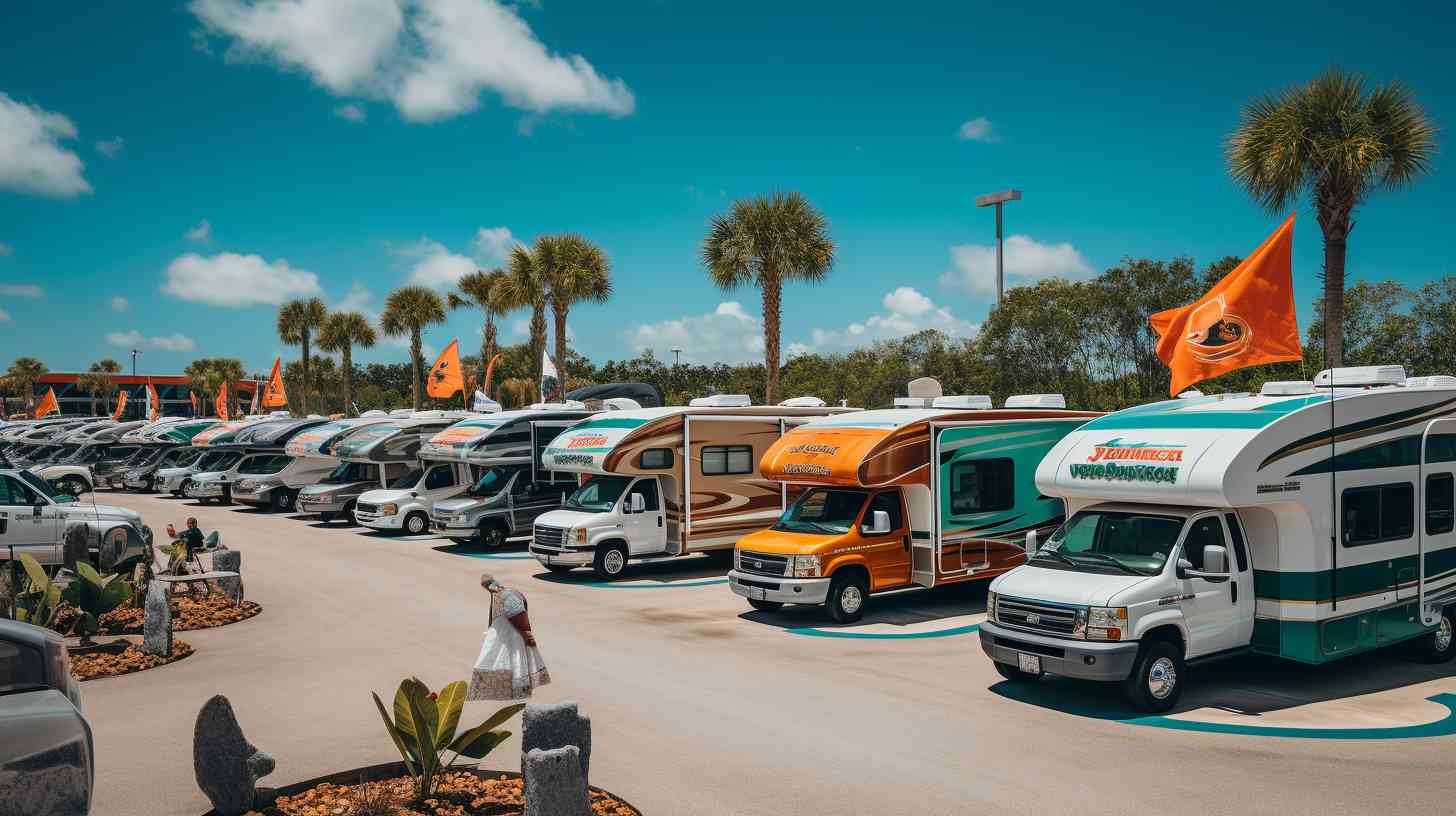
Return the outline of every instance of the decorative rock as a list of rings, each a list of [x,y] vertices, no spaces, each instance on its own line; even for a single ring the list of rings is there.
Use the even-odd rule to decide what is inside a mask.
[[[522,715],[522,747],[523,757],[522,774],[526,773],[525,754],[535,749],[549,750],[572,746],[579,750],[582,778],[588,781],[591,749],[591,724],[589,718],[578,713],[578,704],[574,701],[564,701],[557,704],[528,704]]]
[[[151,581],[148,586],[144,604],[143,640],[141,650],[145,653],[169,658],[172,654],[173,640],[172,618],[167,586],[160,581]]]
[[[276,762],[271,756],[258,750],[246,740],[228,699],[222,695],[216,695],[206,702],[198,714],[194,732],[194,770],[198,786],[211,802],[218,816],[241,816],[254,808],[257,780],[273,771]]]
[[[240,574],[241,558],[241,551],[221,549],[213,553],[212,562],[212,571],[218,572],[223,571],[239,572],[239,576],[219,579],[219,585],[223,592],[235,603],[239,603],[243,600],[244,592],[242,579]]]
[[[552,750],[533,749],[523,756],[525,816],[591,816],[588,786],[583,774],[579,751],[574,745]]]

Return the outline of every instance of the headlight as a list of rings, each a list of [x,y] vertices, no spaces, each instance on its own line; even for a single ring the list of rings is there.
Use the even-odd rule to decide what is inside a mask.
[[[1127,629],[1127,609],[1123,607],[1108,608],[1092,607],[1087,612],[1085,620],[1085,637],[1089,640],[1101,640],[1116,641],[1121,639],[1123,634]]]
[[[388,516],[397,514],[399,505],[392,503],[379,506],[378,514]]]
[[[987,614],[987,620],[991,622],[996,622],[996,606],[997,596],[995,592],[988,591],[986,604]]]
[[[819,555],[799,555],[791,557],[790,569],[792,577],[801,578],[819,577],[821,573],[821,560]]]
[[[251,480],[247,480],[238,482],[237,489],[241,492],[252,492],[256,491],[258,487],[258,483]]]
[[[580,546],[586,546],[588,539],[588,528],[578,527],[570,530],[568,536],[569,540],[573,543]]]
[[[452,516],[451,519],[452,523],[459,524],[463,524],[467,522],[467,515],[464,513],[459,513]]]

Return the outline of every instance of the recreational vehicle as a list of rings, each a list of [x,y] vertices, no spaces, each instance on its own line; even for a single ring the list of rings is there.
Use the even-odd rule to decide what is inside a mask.
[[[529,551],[551,572],[563,573],[588,565],[603,579],[621,577],[631,559],[671,557],[703,552],[728,551],[743,533],[768,525],[783,509],[789,495],[784,487],[757,476],[757,459],[791,427],[821,416],[843,413],[851,409],[816,406],[751,406],[745,395],[721,395],[693,400],[693,405],[605,413],[585,421],[556,437],[541,453],[541,468],[578,474],[584,479],[559,508],[537,518]]]
[[[461,495],[435,502],[431,515],[431,529],[461,543],[476,540],[486,548],[499,548],[511,537],[529,537],[536,517],[561,505],[563,496],[576,488],[576,474],[541,470],[537,466],[541,450],[567,428],[597,413],[584,407],[582,403],[564,403],[498,413],[464,420],[437,433],[420,449],[419,457],[424,462],[454,463],[469,477],[468,486]]]
[[[285,452],[296,460],[312,462],[326,469],[312,483],[299,487],[294,509],[305,515],[318,515],[325,523],[339,516],[349,517],[352,513],[352,500],[366,488],[380,486],[377,466],[358,463],[345,463],[337,457],[337,446],[354,433],[366,427],[387,423],[390,417],[382,412],[369,412],[373,415],[336,420],[310,429],[295,436],[285,447]]]
[[[787,603],[824,605],[833,619],[844,624],[862,618],[870,593],[988,579],[1023,562],[1022,540],[1028,530],[1051,531],[1064,519],[1062,502],[1042,496],[1032,484],[1037,465],[1054,444],[1098,413],[1066,410],[1062,395],[1027,395],[1008,398],[1003,409],[995,410],[989,397],[939,397],[927,408],[893,408],[819,419],[789,431],[763,455],[759,470],[765,479],[803,491],[772,526],[739,539],[729,586],[757,610],[775,610]]]
[[[37,470],[37,475],[54,485],[60,490],[74,496],[89,492],[98,484],[109,484],[116,476],[117,466],[137,452],[137,445],[119,442],[124,434],[146,424],[143,420],[121,423],[110,423],[98,426],[87,426],[64,437],[67,444],[74,444],[78,447],[63,459],[52,462]]]
[[[193,478],[202,473],[223,471],[235,465],[242,456],[242,451],[227,446],[236,435],[248,427],[262,421],[262,418],[220,422],[195,434],[189,444],[204,452],[189,464],[157,470],[156,480],[161,490],[182,497],[190,486]]]
[[[1045,674],[1119,682],[1131,703],[1147,711],[1173,708],[1194,665],[1249,650],[1314,665],[1400,642],[1428,661],[1451,658],[1456,595],[1456,529],[1453,525],[1453,486],[1456,482],[1456,377],[1406,379],[1399,365],[1325,370],[1312,382],[1270,382],[1257,395],[1195,396],[1129,409],[1091,421],[1057,445],[1037,468],[1036,485],[1046,495],[1065,498],[1069,519],[1045,541],[1028,535],[1029,562],[993,581],[980,643],[1001,674],[1016,682]]]
[[[126,435],[122,439],[139,445],[142,451],[128,463],[122,478],[123,487],[150,492],[157,486],[159,470],[187,467],[197,461],[204,449],[191,446],[192,439],[205,430],[219,423],[217,419],[195,419],[165,418]]]
[[[463,479],[450,464],[421,464],[418,460],[419,447],[433,435],[469,414],[458,412],[421,411],[365,428],[351,435],[336,447],[336,456],[344,462],[373,466],[364,470],[343,475],[344,479],[362,476],[367,482],[347,482],[340,485],[335,499],[353,495],[355,523],[375,529],[420,534],[428,531],[429,512],[434,501],[454,495],[464,489]],[[357,485],[360,492],[352,493]]]
[[[235,434],[227,444],[244,452],[244,456],[226,470],[197,473],[185,495],[204,503],[213,498],[226,505],[235,500],[255,506],[264,505],[281,512],[291,510],[296,491],[286,483],[290,480],[309,483],[321,473],[318,465],[305,462],[300,468],[282,449],[293,435],[326,422],[323,417],[302,419],[272,417],[251,425]]]

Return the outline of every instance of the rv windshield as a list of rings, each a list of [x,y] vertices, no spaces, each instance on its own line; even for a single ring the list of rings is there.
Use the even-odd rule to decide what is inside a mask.
[[[410,489],[416,486],[424,474],[424,470],[416,468],[407,471],[388,485],[392,489]]]
[[[321,484],[347,484],[364,481],[372,481],[375,477],[372,470],[373,466],[362,463],[346,462],[339,465],[322,480]]]
[[[217,452],[217,456],[210,460],[199,463],[199,467],[205,472],[227,470],[237,463],[242,456],[241,452],[229,451]]]
[[[201,455],[200,449],[190,448],[175,448],[167,452],[163,457],[159,464],[169,466],[185,467],[196,461]]]
[[[1079,511],[1052,535],[1031,560],[1036,566],[1087,572],[1117,572],[1139,575],[1153,575],[1160,572],[1177,542],[1185,520],[1181,517],[1117,511]]]
[[[839,535],[846,533],[852,528],[868,495],[867,491],[860,490],[815,488],[804,493],[784,513],[772,529],[778,531],[818,534]]]
[[[609,512],[631,482],[631,477],[598,475],[591,478],[571,493],[564,503],[564,508],[591,512]]]
[[[467,492],[469,496],[479,498],[487,498],[495,496],[503,489],[509,481],[511,476],[517,469],[493,467],[486,470],[476,482],[471,486]]]
[[[239,474],[254,475],[263,475],[276,473],[284,469],[292,459],[285,455],[263,455],[250,458],[241,464],[238,469]]]

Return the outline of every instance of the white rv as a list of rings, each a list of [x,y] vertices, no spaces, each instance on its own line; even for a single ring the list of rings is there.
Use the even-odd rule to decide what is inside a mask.
[[[1425,660],[1451,658],[1456,597],[1456,498],[1456,377],[1406,379],[1399,365],[1323,371],[1314,382],[1268,382],[1259,395],[1195,396],[1128,409],[1090,421],[1053,448],[1040,464],[1035,481],[1042,494],[1066,499],[1068,520],[1043,543],[1028,535],[1029,563],[996,579],[990,587],[987,622],[978,630],[982,646],[1006,678],[1023,682],[1044,673],[1121,683],[1129,701],[1144,711],[1166,711],[1176,703],[1192,665],[1250,650],[1314,665],[1403,641]]]
[[[303,515],[317,515],[326,523],[340,517],[351,519],[354,501],[361,492],[374,487],[382,487],[379,462],[345,462],[338,455],[340,446],[353,434],[365,428],[386,423],[391,418],[381,410],[356,418],[341,419],[312,428],[294,437],[285,448],[285,452],[296,459],[310,461],[327,468],[317,480],[300,488],[295,501],[295,509]]]
[[[64,458],[36,469],[37,475],[54,485],[60,490],[74,496],[89,492],[99,484],[109,484],[116,479],[119,466],[137,452],[138,445],[121,440],[124,434],[146,424],[143,420],[120,423],[111,422],[75,431],[65,437],[65,442],[79,446]]]
[[[269,419],[252,425],[238,432],[228,444],[245,454],[226,470],[197,474],[185,494],[202,502],[215,498],[225,505],[234,500],[254,506],[265,506],[280,512],[290,511],[298,488],[328,471],[326,466],[307,460],[300,462],[284,453],[284,447],[293,436],[328,421],[321,417],[298,419],[283,417]]]
[[[435,501],[456,495],[466,488],[469,479],[462,469],[447,463],[420,463],[417,457],[420,446],[432,436],[452,424],[472,415],[464,412],[420,411],[366,428],[353,434],[338,446],[337,454],[342,461],[378,465],[378,477],[385,486],[360,493],[354,501],[354,519],[358,524],[374,529],[419,534],[428,532],[430,511]]]

